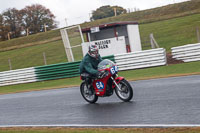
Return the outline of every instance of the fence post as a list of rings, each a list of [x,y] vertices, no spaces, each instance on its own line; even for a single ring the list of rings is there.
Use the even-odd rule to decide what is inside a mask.
[[[196,27],[197,39],[198,43],[200,43],[200,36],[199,29],[200,28]]]
[[[47,65],[46,56],[45,52],[43,52],[44,64]]]
[[[150,41],[152,49],[153,48],[157,48],[155,47],[159,48],[159,46],[155,39],[153,35],[153,33],[151,33],[150,36]]]
[[[10,58],[8,60],[10,70],[12,70],[12,66]]]
[[[29,36],[29,28],[27,28],[26,31],[26,36]]]
[[[8,40],[10,40],[10,33],[8,31],[7,37],[8,35]]]
[[[44,32],[48,31],[47,30],[46,28],[46,24],[44,22]]]

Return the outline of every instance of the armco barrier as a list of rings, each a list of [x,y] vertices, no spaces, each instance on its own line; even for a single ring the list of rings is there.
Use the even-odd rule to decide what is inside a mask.
[[[79,76],[79,67],[80,61],[76,61],[78,62],[62,63],[43,66],[21,69],[8,71],[0,72],[0,86],[10,85],[23,83],[27,83],[39,81],[51,80],[55,79],[72,77]],[[125,70],[141,68],[157,66],[164,65],[166,65],[166,54],[165,49],[161,48],[156,49],[148,50],[138,52],[126,53],[103,57],[103,59],[109,59],[113,61],[118,65],[120,71],[121,70]]]
[[[20,69],[8,71],[0,72],[0,86],[10,85],[23,83],[27,83],[39,81],[51,80],[55,79],[71,77],[79,76],[79,67],[80,61],[76,61],[78,62],[62,63],[56,64],[43,66]],[[113,61],[114,61],[114,55],[109,56],[103,57],[103,59],[109,59]]]
[[[185,62],[198,61],[200,60],[200,43],[196,43],[198,44],[190,44],[182,46],[176,47],[171,48],[172,56],[174,58],[178,60],[181,60]]]
[[[21,69],[20,69],[8,71],[0,72],[0,86],[10,85],[14,84],[25,83],[33,82],[37,81],[36,78],[34,67],[29,68]]]
[[[75,62],[65,63],[56,64],[45,66],[36,67],[35,69],[36,77],[38,81],[48,80],[61,78],[74,77],[79,75],[79,67],[80,61]]]
[[[165,49],[161,48],[157,48],[159,49],[154,49],[141,51],[135,52],[130,53],[120,54],[115,55],[115,61],[119,68],[119,70],[125,70],[141,68],[157,66],[164,65],[166,65],[167,61],[166,60],[166,53]]]
[[[49,80],[62,78],[66,78],[78,76],[80,75],[79,72],[79,67],[80,61],[75,62],[63,63],[50,65],[37,67],[35,69],[36,76],[38,81]],[[112,56],[106,56],[102,58],[104,59],[109,59],[113,61],[114,61],[114,55],[110,55]]]

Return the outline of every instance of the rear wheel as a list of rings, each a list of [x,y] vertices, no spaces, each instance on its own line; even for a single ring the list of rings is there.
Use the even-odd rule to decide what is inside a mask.
[[[93,90],[89,90],[87,87],[85,82],[83,82],[80,87],[80,90],[81,94],[86,101],[90,103],[95,103],[98,99],[98,97],[95,93],[94,88]]]
[[[115,91],[117,96],[123,101],[127,102],[131,100],[133,96],[133,90],[131,86],[128,82],[129,81],[127,81],[124,79],[120,81],[118,85],[119,87],[121,89],[118,89],[118,87],[115,87]]]

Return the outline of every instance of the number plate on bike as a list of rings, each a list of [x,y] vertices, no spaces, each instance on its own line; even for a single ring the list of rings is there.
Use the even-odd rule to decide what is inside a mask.
[[[100,82],[96,82],[96,85],[97,89],[104,89],[104,83],[99,81]]]
[[[117,66],[113,66],[110,70],[110,71],[112,75],[118,72],[118,67]]]

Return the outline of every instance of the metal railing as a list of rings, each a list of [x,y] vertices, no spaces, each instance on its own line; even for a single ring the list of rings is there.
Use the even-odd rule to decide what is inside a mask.
[[[125,70],[141,68],[151,67],[156,66],[165,65],[167,64],[166,57],[166,52],[164,48],[156,48],[158,49],[154,49],[141,51],[129,53],[115,55],[115,61],[119,68],[119,70]]]
[[[64,78],[69,78],[79,76],[79,70],[80,60],[75,62],[61,63],[57,64],[34,67],[22,69],[0,72],[0,86],[11,85],[23,83],[27,83],[41,81],[57,79]],[[157,66],[166,65],[166,52],[164,48],[156,48],[158,49],[154,49],[141,51],[129,53],[119,54],[103,57],[103,59],[109,59],[113,61],[118,65],[120,71],[121,70],[125,70],[141,68],[152,67]]]
[[[69,78],[79,76],[79,67],[80,61],[76,61],[78,62],[59,63],[59,64],[48,65],[36,67],[27,68],[23,69],[12,70],[8,71],[0,72],[0,86],[11,85],[23,83],[27,83],[41,81],[57,79],[64,78]],[[106,56],[102,58],[104,59],[109,59],[113,61],[114,61],[114,55],[110,55],[112,56]]]
[[[183,46],[175,47],[171,48],[172,54],[172,58],[174,58],[178,60],[181,60],[185,62],[198,61],[200,60],[200,43],[195,43],[197,44],[188,44]]]

